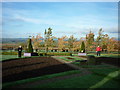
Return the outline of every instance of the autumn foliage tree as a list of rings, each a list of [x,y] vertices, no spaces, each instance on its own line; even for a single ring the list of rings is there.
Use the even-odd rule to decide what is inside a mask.
[[[115,51],[115,47],[117,43],[117,40],[116,42],[115,38],[112,37],[111,39],[110,37],[107,47],[108,52]]]
[[[103,31],[101,27],[98,33],[98,36],[96,40],[97,43],[97,47],[99,44],[101,46],[102,41],[103,37]]]
[[[94,38],[94,36],[95,36],[93,32],[91,31],[85,36],[87,37],[83,37],[78,40],[72,35],[68,38],[67,36],[62,36],[64,37],[59,38],[52,36],[52,30],[53,29],[49,28],[46,30],[45,28],[44,37],[45,35],[43,43],[42,41],[41,36],[39,33],[35,38],[33,35],[32,40],[34,49],[39,49],[41,41],[43,44],[42,48],[45,48],[46,52],[51,49],[52,50],[55,46],[55,49],[59,49],[57,50],[62,51],[65,49],[72,52],[73,51],[86,51],[87,54],[87,51],[95,51],[96,47],[99,45],[102,49],[104,51],[109,51],[107,52],[116,51],[120,49],[119,42],[120,44],[120,42],[114,38],[111,38],[107,35],[109,34],[103,34],[103,32],[102,28],[99,29],[97,38]]]
[[[37,37],[33,36],[32,38],[33,46],[35,50],[38,50],[40,46],[41,41],[42,42],[41,38],[42,39],[41,35],[39,34],[37,35],[35,36]]]
[[[58,48],[61,52],[65,47],[66,42],[65,39],[68,39],[66,38],[68,37],[64,36],[60,38],[58,38]]]
[[[76,37],[75,39],[73,35],[72,34],[68,40],[68,47],[70,51],[73,51],[74,48],[73,45],[76,40]]]
[[[90,33],[86,35],[86,50],[88,51],[92,51],[94,46],[94,32],[93,34],[91,30]]]
[[[80,52],[80,40],[75,40],[77,41],[73,42],[73,50],[78,52],[79,50]]]

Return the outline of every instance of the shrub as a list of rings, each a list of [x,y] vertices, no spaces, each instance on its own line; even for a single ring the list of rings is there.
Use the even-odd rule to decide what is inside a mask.
[[[47,55],[48,55],[52,56],[50,55],[58,56],[72,56],[72,53],[53,53],[55,52],[51,53],[48,52]]]
[[[2,55],[18,55],[18,52],[2,52]],[[23,56],[23,53],[22,54]]]
[[[47,54],[43,52],[42,53],[38,53],[39,56],[46,56]]]
[[[28,42],[27,54],[28,53],[32,53],[33,52],[33,48],[31,39],[29,37]]]
[[[85,45],[83,40],[80,48],[80,52],[83,52],[84,54],[85,50]]]

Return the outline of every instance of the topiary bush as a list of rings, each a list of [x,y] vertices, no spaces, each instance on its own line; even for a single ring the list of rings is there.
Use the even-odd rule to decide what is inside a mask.
[[[33,48],[31,39],[29,37],[28,42],[27,53],[33,53]]]
[[[85,51],[85,45],[83,40],[80,48],[80,52],[84,53]]]

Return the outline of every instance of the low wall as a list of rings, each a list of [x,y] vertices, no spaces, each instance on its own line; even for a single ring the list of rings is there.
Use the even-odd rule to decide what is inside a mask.
[[[120,67],[120,59],[119,61],[120,58],[116,58],[106,57],[96,57],[97,62],[100,63],[104,63],[114,65]]]

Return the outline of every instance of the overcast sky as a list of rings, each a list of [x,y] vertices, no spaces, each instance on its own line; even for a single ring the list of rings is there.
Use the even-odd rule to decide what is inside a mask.
[[[53,36],[60,37],[65,35],[68,36],[73,35],[77,38],[83,37],[91,31],[94,32],[95,36],[97,36],[97,34],[100,28],[103,28],[104,34],[109,34],[110,37],[118,37],[118,3],[116,2],[15,2],[6,2],[2,3],[2,21],[3,21],[2,25],[3,29],[2,34],[3,32],[3,37],[10,38],[28,38],[29,35],[36,35],[37,33],[41,33],[42,37],[44,33],[44,30],[50,27],[53,29]]]

